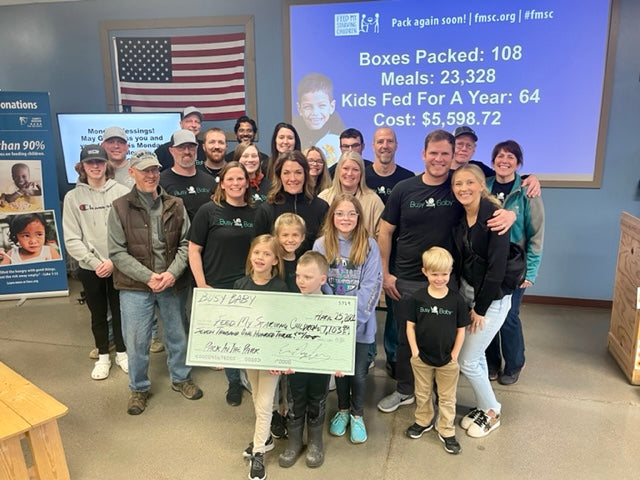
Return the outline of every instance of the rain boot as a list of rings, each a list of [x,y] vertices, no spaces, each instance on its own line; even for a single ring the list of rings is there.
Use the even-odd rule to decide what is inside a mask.
[[[323,441],[324,418],[324,414],[315,419],[308,419],[307,425],[308,429],[307,435],[308,443],[306,457],[306,465],[310,468],[316,468],[321,466],[324,462]]]
[[[302,418],[291,420],[288,425],[288,444],[285,450],[279,457],[279,466],[286,468],[291,467],[295,463],[299,456],[302,449],[302,439],[304,423],[304,416]]]

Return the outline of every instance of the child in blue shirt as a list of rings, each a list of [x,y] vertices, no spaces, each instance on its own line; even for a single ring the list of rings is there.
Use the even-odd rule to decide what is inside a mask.
[[[342,437],[350,427],[350,439],[352,443],[364,443],[368,438],[363,418],[366,378],[368,371],[368,352],[371,344],[375,342],[376,326],[376,309],[382,286],[382,269],[380,253],[376,241],[369,236],[363,221],[363,211],[360,203],[353,195],[339,194],[335,198],[329,209],[323,230],[323,236],[315,242],[314,249],[325,255],[330,266],[327,282],[322,290],[329,294],[357,296],[357,317],[355,370],[354,375],[344,376],[335,376],[339,410],[331,421],[330,434]]]

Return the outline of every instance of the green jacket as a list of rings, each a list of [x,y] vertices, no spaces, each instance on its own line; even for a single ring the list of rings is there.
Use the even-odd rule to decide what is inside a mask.
[[[510,240],[520,245],[526,251],[526,280],[535,283],[542,256],[544,232],[544,207],[541,197],[530,198],[526,196],[526,187],[522,187],[522,178],[517,173],[512,190],[503,202],[504,208],[516,212],[516,220],[510,230]],[[487,186],[490,192],[495,182],[495,177],[489,177],[487,181]]]

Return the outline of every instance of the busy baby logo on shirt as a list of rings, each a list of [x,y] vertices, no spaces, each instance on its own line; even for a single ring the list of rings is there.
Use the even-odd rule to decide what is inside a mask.
[[[193,186],[189,186],[184,190],[175,190],[173,193],[174,196],[180,196],[193,195],[201,193],[209,193],[209,189],[205,187]]]
[[[383,186],[379,186],[378,188],[377,186],[376,193],[379,195],[389,196],[391,193],[392,189],[388,187]]]
[[[221,218],[217,221],[220,226],[224,226],[242,228],[253,228],[253,222],[245,220],[243,221],[241,218],[237,217],[238,218],[228,219]]]
[[[453,314],[453,311],[445,309],[441,307],[435,306],[421,306],[419,309],[421,313],[428,313],[438,315],[445,315],[449,316]]]
[[[439,199],[437,200],[431,197],[421,201],[415,201],[413,200],[409,202],[409,208],[415,208],[419,209],[426,208],[449,207],[453,205],[453,201],[448,199]]]

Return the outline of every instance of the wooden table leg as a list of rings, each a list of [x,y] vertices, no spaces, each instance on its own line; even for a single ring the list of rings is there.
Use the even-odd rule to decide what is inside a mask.
[[[29,476],[19,437],[17,436],[12,438],[6,439],[0,443],[0,480],[29,480]]]
[[[34,428],[26,433],[30,445],[34,463],[33,468],[37,474],[36,478],[40,480],[70,480],[70,476],[56,419],[54,420]]]

